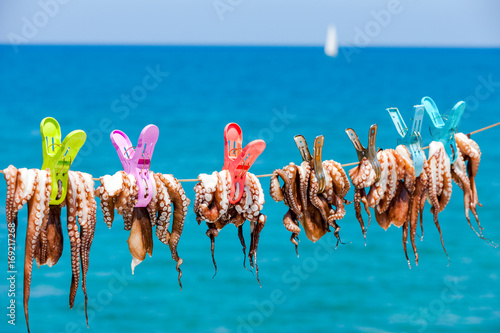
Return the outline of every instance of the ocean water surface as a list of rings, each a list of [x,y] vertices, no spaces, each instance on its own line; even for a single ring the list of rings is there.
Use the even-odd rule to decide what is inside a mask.
[[[466,133],[500,121],[500,50],[434,49],[360,49],[345,58],[342,48],[337,59],[325,57],[321,48],[195,47],[75,47],[44,46],[21,47],[17,54],[8,45],[0,48],[0,103],[2,150],[0,169],[8,166],[41,168],[42,158],[39,125],[44,116],[58,119],[64,136],[74,129],[83,129],[89,137],[71,168],[99,177],[122,169],[108,135],[114,128],[126,132],[134,143],[143,127],[155,123],[161,131],[152,162],[152,170],[184,179],[221,169],[223,162],[223,127],[230,121],[241,125],[245,143],[261,137],[268,145],[250,171],[256,174],[265,174],[301,159],[292,137],[302,133],[311,144],[317,135],[325,135],[323,158],[345,163],[356,161],[356,153],[344,130],[353,127],[365,144],[370,124],[378,124],[377,147],[396,148],[398,135],[385,108],[398,107],[408,124],[413,107],[425,96],[432,97],[444,115],[461,99],[468,105],[458,130]],[[416,241],[421,261],[409,269],[402,249],[402,230],[393,226],[386,232],[372,220],[365,243],[351,204],[344,219],[339,222],[343,244],[336,249],[332,232],[313,245],[302,233],[298,259],[281,220],[288,208],[268,196],[269,178],[260,179],[267,197],[263,212],[268,218],[260,240],[258,260],[262,288],[242,264],[243,256],[235,227],[229,226],[220,232],[214,249],[219,271],[215,278],[205,224],[199,226],[190,207],[178,250],[183,260],[182,292],[178,285],[175,264],[167,247],[155,239],[153,256],[139,265],[131,276],[129,251],[121,217],[116,215],[112,230],[106,227],[100,210],[92,249],[87,284],[89,299],[89,329],[82,311],[84,296],[79,289],[74,310],[68,307],[71,272],[69,246],[66,230],[64,253],[57,266],[34,268],[29,308],[31,332],[265,332],[288,331],[311,332],[500,332],[500,249],[488,245],[471,231],[465,218],[461,190],[454,184],[451,202],[438,217],[451,263],[446,259],[428,204],[425,208],[423,241]],[[482,207],[477,208],[486,237],[500,243],[500,181],[497,177],[499,158],[499,127],[473,135],[483,153],[476,182]],[[27,207],[19,213],[19,242],[16,253],[16,326],[8,324],[9,289],[7,265],[7,223],[0,223],[0,332],[26,332],[22,300],[22,274]],[[1,221],[5,221],[5,184],[0,189]],[[426,118],[422,132],[424,146],[431,141]],[[194,199],[193,182],[182,183],[189,198]],[[250,226],[245,225],[245,237],[249,245]]]

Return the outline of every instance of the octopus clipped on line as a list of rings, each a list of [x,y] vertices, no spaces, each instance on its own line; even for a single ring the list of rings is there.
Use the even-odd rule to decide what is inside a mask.
[[[479,217],[476,210],[477,206],[483,206],[479,203],[475,179],[478,170],[481,158],[481,151],[478,144],[467,135],[462,133],[458,133],[454,136],[457,148],[455,161],[451,166],[451,175],[453,180],[460,188],[463,192],[464,196],[464,202],[465,216],[470,227],[480,238],[488,242],[495,247],[498,245],[483,236],[483,229],[480,223]],[[470,219],[470,212],[472,212],[476,220],[479,232],[472,226]]]
[[[173,259],[176,263],[179,284],[182,290],[181,278],[182,274],[180,266],[183,262],[176,251],[183,229],[188,207],[190,202],[178,180],[171,175],[151,172],[149,173],[153,180],[153,188],[147,190],[152,192],[152,198],[147,207],[136,207],[138,196],[138,189],[135,177],[120,170],[112,176],[106,175],[100,178],[101,185],[96,190],[94,194],[100,198],[105,222],[110,229],[114,219],[114,209],[123,217],[124,229],[130,232],[128,243],[132,258],[131,267],[133,275],[136,266],[144,260],[147,254],[152,255],[153,245],[152,227],[156,227],[155,234],[162,243],[169,246]],[[169,231],[170,220],[173,213],[173,219],[171,231]]]
[[[406,147],[401,145],[395,149],[378,150],[376,157],[380,166],[380,176],[378,180],[373,166],[370,160],[364,157],[358,165],[349,171],[349,175],[355,188],[355,194],[354,198],[356,215],[361,227],[364,237],[366,232],[361,211],[361,203],[363,203],[370,222],[371,218],[370,208],[374,208],[376,221],[385,231],[392,225],[403,228],[403,245],[408,264],[410,265],[406,249],[407,234],[409,230],[416,261],[418,265],[418,255],[415,243],[415,233],[423,195],[421,192],[425,183],[425,176],[417,178],[411,157]],[[364,191],[366,187],[370,187],[368,194]]]
[[[283,223],[286,229],[292,233],[290,240],[295,246],[295,250],[298,256],[298,236],[301,231],[299,224],[304,228],[307,238],[313,242],[317,241],[332,228],[337,239],[337,247],[340,241],[339,231],[340,227],[336,222],[345,216],[344,204],[348,202],[344,198],[350,189],[350,185],[347,176],[340,163],[331,160],[322,162],[325,178],[325,190],[318,195],[318,180],[315,171],[310,162],[305,161],[299,166],[291,163],[283,168],[274,171],[270,183],[270,195],[277,202],[283,201],[289,209],[283,218]],[[280,184],[279,178],[283,179],[284,185]]]
[[[441,243],[444,251],[449,261],[450,261],[449,257],[445,248],[440,225],[438,219],[438,214],[444,210],[450,200],[452,192],[452,183],[451,166],[449,157],[445,150],[443,143],[436,141],[432,141],[429,146],[428,158],[427,162],[424,166],[424,170],[427,175],[428,180],[427,185],[427,200],[431,205],[431,211],[437,229],[440,235]]]
[[[259,179],[253,174],[247,171],[242,198],[234,204],[230,203],[229,199],[232,180],[229,171],[223,170],[219,172],[215,171],[210,175],[201,173],[198,177],[199,182],[194,186],[195,196],[194,210],[198,224],[204,220],[208,226],[207,235],[211,241],[211,248],[212,258],[215,270],[215,274],[217,274],[217,266],[214,255],[215,239],[223,228],[229,224],[234,224],[238,229],[238,235],[243,248],[244,260],[243,264],[245,268],[246,252],[246,247],[243,232],[243,225],[246,220],[250,221],[251,237],[251,241],[248,256],[250,262],[250,266],[255,269],[257,280],[260,284],[257,261],[257,251],[260,233],[264,227],[267,218],[261,211],[265,202],[264,195]]]
[[[73,307],[81,274],[82,278],[82,288],[85,298],[85,314],[88,327],[86,280],[89,264],[89,254],[95,231],[96,211],[96,204],[94,194],[94,183],[90,174],[80,172],[68,171],[68,191],[65,200],[59,205],[50,205],[51,183],[51,174],[49,170],[28,169],[24,168],[17,169],[12,165],[4,170],[4,175],[8,185],[7,189],[6,212],[9,234],[9,239],[16,240],[18,213],[27,202],[28,206],[28,216],[25,249],[23,300],[27,327],[29,332],[29,324],[28,305],[32,276],[33,258],[38,266],[46,265],[51,267],[57,263],[62,254],[63,248],[63,240],[60,214],[62,207],[67,206],[67,227],[71,250],[72,278],[71,282],[69,303],[71,309]]]

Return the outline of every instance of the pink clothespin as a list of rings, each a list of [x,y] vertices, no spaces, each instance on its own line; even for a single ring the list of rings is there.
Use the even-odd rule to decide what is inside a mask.
[[[138,194],[138,201],[135,207],[146,207],[152,199],[152,192],[147,190],[154,188],[153,183],[154,180],[150,178],[149,174],[152,156],[159,134],[159,130],[157,126],[153,125],[148,125],[141,132],[138,142],[137,147],[132,146],[131,142],[126,134],[119,130],[114,130],[110,135],[111,140],[117,152],[125,172],[134,176],[139,189]]]
[[[232,182],[229,200],[231,204],[237,203],[241,198],[243,194],[246,177],[246,173],[250,168],[257,158],[264,150],[266,146],[265,142],[262,140],[254,140],[242,149],[242,131],[239,125],[235,123],[228,123],[224,130],[225,149],[223,170],[228,170],[230,174]]]

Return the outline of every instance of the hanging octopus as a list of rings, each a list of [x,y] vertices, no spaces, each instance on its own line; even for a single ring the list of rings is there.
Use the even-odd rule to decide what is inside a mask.
[[[154,178],[153,188],[147,190],[152,192],[152,198],[147,207],[136,207],[138,196],[138,189],[134,176],[128,174],[123,171],[119,171],[112,176],[106,175],[100,178],[101,185],[96,190],[94,194],[100,198],[105,222],[110,229],[114,219],[114,209],[123,217],[124,229],[130,232],[128,243],[132,258],[131,267],[133,275],[136,266],[144,260],[147,254],[152,257],[153,243],[152,228],[156,227],[155,233],[158,239],[164,244],[169,246],[178,272],[178,280],[182,291],[181,277],[182,273],[180,266],[183,262],[176,251],[183,229],[188,207],[190,202],[178,180],[171,175],[166,175],[159,173],[150,172],[150,177]],[[173,221],[171,231],[169,231],[170,219],[173,213]]]
[[[29,170],[25,168],[18,169],[11,165],[3,171],[7,184],[6,216],[8,225],[13,224],[14,228],[9,228],[9,237],[16,238],[17,222],[17,216],[20,209],[28,202],[28,217],[25,246],[24,285],[23,292],[23,299],[27,328],[29,333],[29,324],[28,305],[32,275],[33,258],[38,267],[44,265],[51,267],[57,263],[63,251],[63,241],[61,221],[60,216],[62,207],[67,206],[67,227],[71,250],[72,275],[69,304],[73,307],[81,272],[82,278],[82,288],[85,298],[85,314],[88,327],[86,280],[88,269],[90,248],[94,237],[96,216],[96,204],[94,194],[94,183],[91,175],[79,172],[69,171],[68,176],[68,193],[64,201],[59,205],[50,205],[51,183],[51,176],[50,171],[33,169]]]
[[[409,152],[405,146],[400,145],[395,149],[378,150],[377,157],[381,167],[380,177],[378,181],[372,164],[368,159],[363,158],[359,165],[349,171],[352,182],[355,187],[355,194],[354,198],[356,215],[361,227],[364,237],[366,232],[361,212],[361,201],[371,221],[371,214],[369,208],[374,208],[376,221],[386,231],[392,224],[403,229],[403,244],[405,255],[409,264],[406,246],[408,231],[410,231],[410,236],[417,263],[418,257],[415,241],[416,226],[418,221],[418,215],[421,211],[421,206],[423,195],[422,191],[426,184],[426,176],[416,177],[413,163]],[[369,193],[364,192],[366,187],[370,187]]]
[[[441,230],[438,219],[438,214],[443,211],[450,200],[452,192],[452,180],[450,160],[448,155],[445,150],[444,145],[440,142],[434,141],[430,143],[427,163],[424,167],[424,169],[428,179],[427,186],[427,200],[431,205],[431,212],[433,215],[434,221],[440,235],[442,247],[449,261],[449,257],[445,248]]]
[[[371,220],[370,207],[375,209],[375,217],[380,226],[386,230],[392,224],[399,226],[403,225],[406,217],[405,216],[408,209],[405,198],[408,194],[408,189],[412,190],[412,184],[414,176],[411,175],[411,170],[403,158],[394,149],[388,149],[377,152],[377,158],[381,167],[381,173],[378,181],[371,162],[367,159],[363,158],[359,165],[349,170],[349,175],[355,188],[355,194],[354,199],[356,215],[361,227],[364,236],[366,239],[366,231],[361,213],[361,204],[362,202],[369,217],[369,225]],[[407,178],[409,183],[405,186],[400,181]],[[365,187],[370,187],[369,193],[366,195]]]
[[[282,169],[275,170],[271,178],[270,191],[271,196],[276,202],[283,201],[289,209],[283,218],[283,223],[286,229],[292,233],[290,240],[295,246],[295,250],[298,256],[298,236],[300,232],[299,221],[305,231],[306,235],[312,242],[316,242],[332,228],[339,244],[340,240],[339,232],[340,228],[336,221],[342,219],[345,215],[344,204],[348,202],[344,199],[350,187],[346,174],[341,165],[332,160],[322,162],[325,176],[325,190],[318,195],[319,184],[316,174],[310,163],[305,161],[299,166],[292,163]],[[279,177],[283,180],[284,184],[280,185]]]
[[[255,269],[258,283],[260,284],[257,261],[257,251],[260,233],[264,227],[267,218],[261,211],[265,202],[264,195],[261,185],[258,179],[254,174],[247,172],[242,198],[237,203],[233,204],[229,203],[229,198],[232,181],[229,173],[226,169],[219,172],[215,171],[210,175],[201,173],[198,177],[199,182],[194,186],[195,196],[194,210],[198,224],[205,220],[208,227],[207,234],[211,241],[211,248],[212,258],[215,270],[215,274],[217,274],[217,266],[214,255],[215,239],[223,227],[229,224],[234,224],[238,229],[238,235],[243,249],[244,259],[243,264],[245,268],[246,252],[246,247],[243,232],[243,225],[246,220],[250,221],[251,235],[251,241],[248,256],[250,262],[250,266]]]

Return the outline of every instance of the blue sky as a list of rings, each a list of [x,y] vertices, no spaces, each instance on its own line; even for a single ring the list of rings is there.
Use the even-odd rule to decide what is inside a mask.
[[[245,45],[323,45],[328,24],[336,24],[340,45],[367,46],[417,46],[500,47],[500,1],[493,0],[291,0],[40,0],[0,0],[0,44],[90,44]]]

